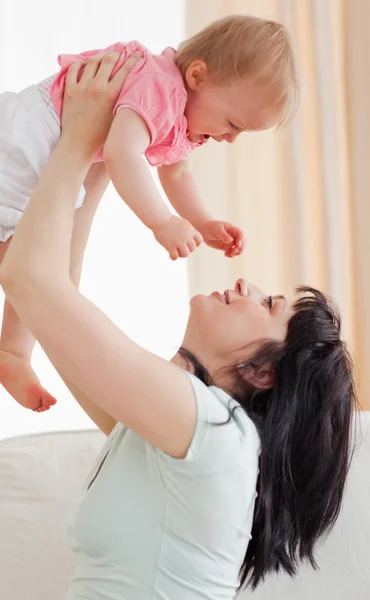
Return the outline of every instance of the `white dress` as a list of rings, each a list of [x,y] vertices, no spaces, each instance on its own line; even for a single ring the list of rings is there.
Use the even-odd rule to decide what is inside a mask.
[[[58,119],[54,117],[38,85],[33,85],[18,93],[6,92],[0,95],[0,241],[5,242],[12,236],[30,198],[37,182],[48,160],[60,137],[60,127]],[[82,205],[85,191],[82,187],[77,200],[76,208]]]

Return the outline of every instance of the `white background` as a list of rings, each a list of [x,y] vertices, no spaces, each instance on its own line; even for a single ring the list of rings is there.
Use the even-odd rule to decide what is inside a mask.
[[[81,291],[108,314],[113,321],[136,341],[152,351],[169,358],[181,340],[188,309],[188,299],[185,261],[171,262],[163,248],[156,243],[152,235],[130,211],[111,186],[98,209],[86,255],[81,286]],[[184,37],[185,21],[185,0],[143,0],[135,2],[125,0],[83,1],[45,2],[41,0],[3,3],[0,12],[0,93],[6,90],[17,91],[48,76],[57,71],[57,54],[62,53],[73,53],[96,48],[103,48],[119,40],[125,41],[137,39],[154,52],[160,52],[168,45],[176,47]],[[73,399],[39,347],[35,347],[33,365],[44,386],[58,399],[57,405],[44,414],[36,414],[20,406],[0,387],[0,438],[31,432],[92,427],[92,423]],[[0,307],[2,312],[3,295],[0,291]]]

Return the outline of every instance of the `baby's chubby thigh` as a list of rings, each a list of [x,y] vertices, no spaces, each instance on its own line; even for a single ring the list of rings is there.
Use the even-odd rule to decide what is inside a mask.
[[[58,123],[53,117],[41,96],[36,86],[31,86],[16,94],[8,92],[0,95],[0,242],[5,242],[13,235],[15,230],[46,164],[60,137],[60,128]],[[76,208],[82,205],[85,192],[82,188],[76,203]]]

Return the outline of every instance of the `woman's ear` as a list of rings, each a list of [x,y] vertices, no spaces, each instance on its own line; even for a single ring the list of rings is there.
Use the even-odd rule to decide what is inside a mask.
[[[270,389],[274,386],[274,374],[272,369],[270,365],[261,366],[250,364],[240,363],[238,367],[239,373],[244,380],[257,389],[265,390]]]
[[[208,68],[206,63],[202,60],[194,60],[189,66],[186,71],[185,76],[186,81],[188,88],[194,91],[203,85],[207,81],[208,77]]]

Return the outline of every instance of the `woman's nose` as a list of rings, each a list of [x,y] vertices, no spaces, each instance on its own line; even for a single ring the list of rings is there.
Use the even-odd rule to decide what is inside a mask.
[[[239,278],[236,282],[234,290],[240,295],[244,297],[248,296],[254,299],[258,300],[264,296],[263,292],[255,285],[243,278]]]
[[[236,281],[234,290],[240,295],[244,296],[248,295],[248,287],[246,279],[240,278]]]

